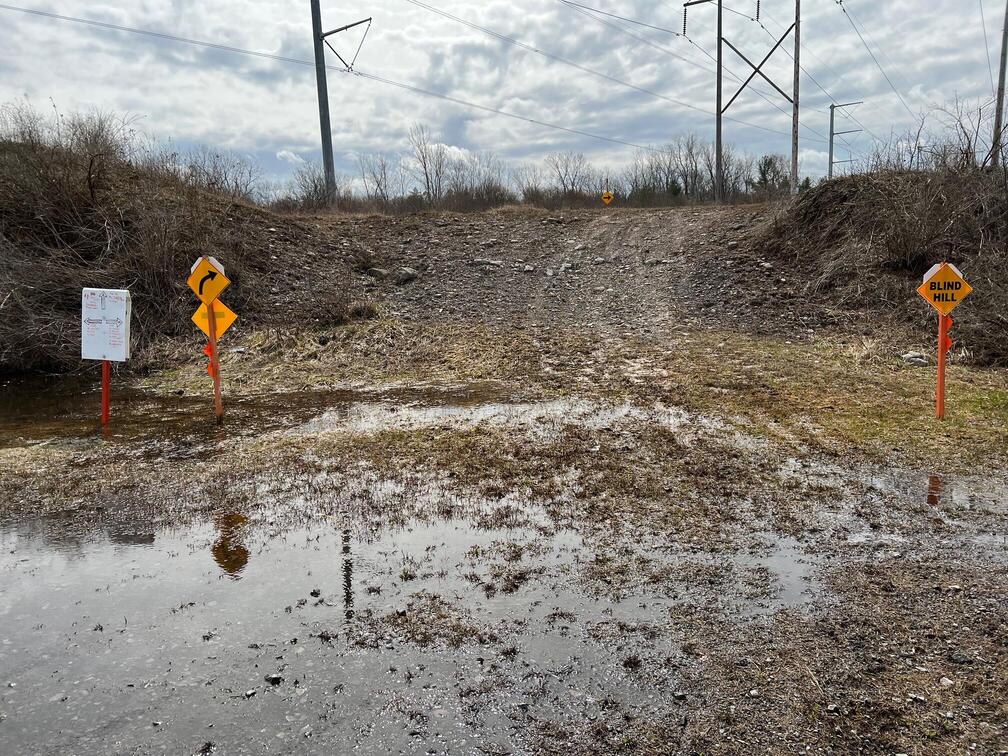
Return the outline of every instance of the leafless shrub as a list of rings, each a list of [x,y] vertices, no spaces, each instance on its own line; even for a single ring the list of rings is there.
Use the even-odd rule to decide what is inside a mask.
[[[243,201],[253,190],[253,175],[238,159],[201,152],[192,160],[155,147],[127,121],[96,113],[45,118],[23,104],[0,108],[0,371],[62,369],[79,365],[80,289],[86,286],[130,289],[133,295],[135,347],[139,353],[153,338],[192,332],[189,317],[193,301],[184,283],[191,260],[211,250],[228,260],[229,303],[240,307],[248,323],[265,319],[265,307],[258,310],[249,300],[254,283],[270,283],[277,267],[269,259],[268,229],[262,211]],[[341,307],[346,312],[345,292],[333,291],[336,300],[318,305],[319,318],[333,320]]]
[[[323,168],[318,163],[310,162],[300,166],[285,191],[270,203],[271,208],[279,212],[317,212],[329,210],[352,209],[353,201],[349,178],[341,174],[335,174],[335,186],[331,191],[328,186]]]
[[[934,263],[948,261],[957,264],[982,292],[962,305],[963,320],[957,327],[957,339],[982,363],[1008,365],[1008,341],[1004,338],[1008,322],[1008,209],[1004,172],[992,172],[976,166],[964,169],[882,171],[845,177],[824,183],[802,195],[768,230],[761,243],[766,255],[784,256],[791,265],[806,269],[810,283],[806,293],[847,310],[871,312],[870,317],[915,323],[921,329],[927,328],[931,312],[913,293],[922,276]],[[872,281],[870,296],[862,289],[866,279]]]

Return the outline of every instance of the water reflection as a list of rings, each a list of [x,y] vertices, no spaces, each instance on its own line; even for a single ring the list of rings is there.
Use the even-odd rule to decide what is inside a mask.
[[[245,516],[238,514],[215,515],[213,519],[219,534],[218,538],[212,546],[211,551],[214,560],[231,579],[238,580],[249,559],[249,553],[241,539],[243,529],[247,521]]]
[[[347,620],[352,619],[354,615],[352,581],[353,565],[350,547],[350,529],[344,529],[341,533],[343,561],[343,578],[344,596],[345,616]]]
[[[934,475],[929,475],[928,481],[927,500],[928,505],[933,506],[939,506],[942,483],[940,476]]]

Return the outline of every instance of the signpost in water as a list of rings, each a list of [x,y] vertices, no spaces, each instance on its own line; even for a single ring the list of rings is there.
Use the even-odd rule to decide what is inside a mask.
[[[110,362],[125,362],[130,356],[131,297],[128,290],[85,288],[82,293],[81,359],[102,361],[102,394],[101,425],[108,426],[110,418]]]
[[[936,417],[943,420],[945,412],[945,380],[947,356],[952,346],[950,332],[954,323],[950,313],[973,291],[962,274],[954,265],[947,263],[935,264],[925,275],[923,282],[917,291],[939,314],[938,339],[938,370],[936,392]]]
[[[208,372],[213,381],[215,412],[218,425],[223,422],[223,411],[218,350],[218,340],[238,317],[217,298],[230,283],[220,262],[209,256],[202,256],[193,265],[187,283],[202,303],[192,317],[193,322],[207,335],[209,341],[204,351],[209,360]]]

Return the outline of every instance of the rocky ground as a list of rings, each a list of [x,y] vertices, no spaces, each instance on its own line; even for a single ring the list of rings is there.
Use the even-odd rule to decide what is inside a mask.
[[[874,327],[803,300],[803,282],[746,243],[769,209],[614,212],[321,220],[318,230],[354,262],[354,296],[379,315],[337,328],[241,329],[241,320],[223,344],[226,420],[216,428],[197,340],[154,345],[146,374],[116,376],[111,430],[98,433],[96,389],[86,378],[5,383],[0,412],[0,751],[15,753],[699,753],[1000,753],[1008,749],[1008,604],[1003,593],[1008,570],[1008,379],[1004,372],[953,364],[947,422],[932,419],[933,370],[900,358],[930,337]]]

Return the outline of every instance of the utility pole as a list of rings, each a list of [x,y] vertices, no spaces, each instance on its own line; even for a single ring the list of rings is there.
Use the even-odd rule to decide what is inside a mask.
[[[715,201],[720,204],[724,199],[723,145],[723,109],[722,105],[723,97],[723,0],[717,0],[717,65],[716,108],[717,112],[716,121],[716,160]]]
[[[794,196],[798,193],[799,132],[799,99],[801,67],[800,62],[801,0],[795,0],[794,45],[794,61],[792,115],[792,148],[791,171],[791,191]]]
[[[759,75],[792,105],[792,155],[791,178],[792,192],[797,192],[798,152],[800,65],[800,0],[796,0],[795,22],[784,33],[759,64],[755,64],[723,35],[723,0],[689,0],[684,3],[683,36],[687,34],[687,15],[689,7],[713,2],[717,3],[717,79],[716,94],[717,98],[714,190],[716,202],[724,201],[723,126],[723,116],[755,77]],[[791,96],[786,93],[762,71],[763,67],[793,30],[795,34],[795,57],[793,92]],[[723,94],[723,44],[727,46],[751,68],[752,72],[726,104],[722,104]],[[760,0],[757,0],[757,19],[760,12]]]
[[[828,178],[833,179],[834,167],[837,163],[851,162],[850,160],[842,161],[834,161],[834,147],[835,137],[841,135],[860,132],[863,129],[855,129],[835,132],[835,109],[848,107],[863,104],[863,101],[830,105],[830,126],[829,149],[829,157]]]
[[[320,0],[310,0],[312,19],[319,112],[323,161],[327,194],[331,200],[335,199],[336,188],[331,126],[328,95],[324,46],[328,46],[350,72],[363,45],[372,21],[371,17],[338,28],[323,34],[321,20]],[[349,63],[329,44],[328,37],[358,26],[368,24],[353,59]]]
[[[335,193],[335,176],[326,71],[324,44],[321,20],[320,0],[310,0],[312,20],[319,114],[323,162],[327,195],[332,198]]]
[[[999,86],[997,100],[991,158],[992,166],[996,168],[1000,163],[1002,147],[1004,102],[1005,98],[1006,76],[1006,67],[1008,67],[1008,3],[1006,3],[1006,9],[1001,52]]]

